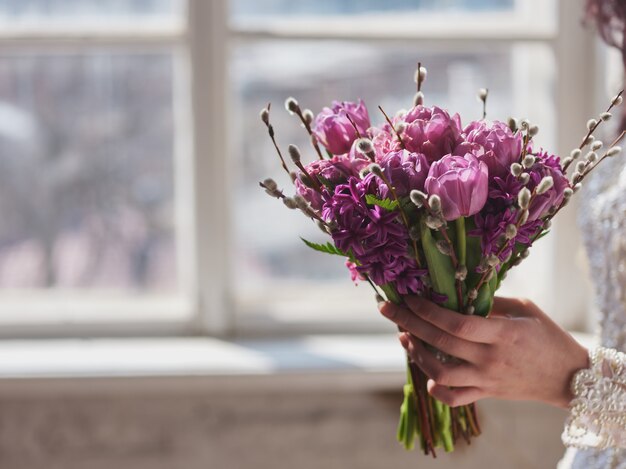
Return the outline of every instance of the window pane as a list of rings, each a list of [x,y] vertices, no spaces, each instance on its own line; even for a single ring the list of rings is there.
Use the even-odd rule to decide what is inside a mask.
[[[553,76],[552,57],[547,47],[538,45],[500,46],[462,50],[418,50],[406,46],[357,44],[346,42],[300,42],[282,43],[269,41],[239,47],[234,52],[231,72],[234,85],[233,136],[235,189],[235,286],[242,295],[252,292],[267,296],[263,305],[292,296],[317,301],[320,295],[305,287],[305,296],[296,294],[287,285],[341,285],[347,295],[350,290],[348,274],[340,258],[324,255],[310,250],[300,241],[299,236],[315,241],[323,241],[327,239],[315,225],[295,211],[289,211],[279,202],[266,196],[258,187],[258,182],[269,176],[274,176],[287,195],[294,192],[280,166],[257,112],[270,100],[273,104],[272,118],[279,144],[286,150],[287,143],[295,143],[302,149],[307,160],[314,158],[306,133],[283,108],[284,98],[295,95],[302,106],[318,112],[333,100],[354,100],[362,96],[368,106],[373,123],[381,123],[382,117],[376,108],[380,104],[390,114],[411,105],[414,89],[413,75],[418,56],[430,71],[424,88],[427,104],[436,104],[461,114],[464,122],[481,117],[481,106],[475,95],[480,87],[489,87],[488,116],[505,120],[510,114],[530,118],[541,125],[540,143],[553,148],[553,102],[551,86]],[[371,308],[371,295],[366,284],[361,288]],[[292,316],[298,312],[291,307]]]
[[[173,56],[168,50],[159,53],[131,54],[97,52],[81,55],[66,54],[44,55],[0,55],[0,221],[0,288],[161,289],[173,290],[176,286],[173,216],[173,124],[172,120]]]
[[[24,19],[28,20],[37,19],[74,19],[78,17],[99,18],[99,19],[117,17],[139,17],[143,18],[160,17],[172,17],[181,15],[184,0],[0,0],[0,19]]]
[[[515,0],[315,0],[231,0],[232,8],[232,16],[237,19],[261,16],[303,16],[373,14],[414,13],[418,12],[487,11],[505,11],[512,10],[515,5]]]

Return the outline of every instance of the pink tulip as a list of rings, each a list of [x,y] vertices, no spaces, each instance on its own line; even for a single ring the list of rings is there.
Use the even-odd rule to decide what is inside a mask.
[[[313,130],[315,135],[322,145],[331,153],[335,155],[342,155],[348,153],[354,141],[358,138],[358,133],[365,137],[370,126],[370,120],[367,108],[361,99],[358,103],[346,102],[333,102],[332,108],[326,107],[317,115],[313,124]],[[350,118],[354,124],[350,123]]]
[[[461,122],[458,113],[451,117],[446,111],[438,107],[428,108],[421,106],[416,106],[405,115],[404,120],[406,124],[402,137],[407,150],[424,154],[429,162],[437,161],[445,155],[450,154],[461,143]]]
[[[514,134],[507,125],[502,122],[475,121],[468,125],[464,130],[466,141],[459,145],[452,154],[463,155],[470,152],[476,155],[479,159],[487,164],[489,171],[491,177],[499,177],[504,178],[509,173],[511,164],[519,161],[523,144],[521,134]]]

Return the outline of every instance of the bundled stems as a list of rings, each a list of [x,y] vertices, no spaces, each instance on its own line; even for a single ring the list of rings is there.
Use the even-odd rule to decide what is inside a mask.
[[[413,388],[417,402],[416,403],[419,408],[419,413],[421,434],[421,438],[425,455],[432,454],[436,459],[436,454],[434,444],[434,437],[433,430],[435,427],[433,424],[434,412],[428,409],[427,404],[429,401],[429,396],[427,392],[426,381],[426,377],[407,356],[407,365]]]

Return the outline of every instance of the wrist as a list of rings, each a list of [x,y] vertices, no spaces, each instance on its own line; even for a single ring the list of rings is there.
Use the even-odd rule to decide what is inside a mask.
[[[571,384],[575,374],[580,370],[589,368],[590,364],[589,355],[589,351],[584,347],[576,343],[576,347],[573,347],[572,353],[569,356],[570,359],[564,364],[563,373],[561,379],[560,391],[558,394],[556,405],[561,408],[568,409],[572,400],[574,399],[574,395]]]

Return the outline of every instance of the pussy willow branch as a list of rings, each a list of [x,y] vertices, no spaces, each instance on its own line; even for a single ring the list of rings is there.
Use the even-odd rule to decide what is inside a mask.
[[[594,164],[593,164],[588,161],[585,166],[585,172],[583,173],[572,181],[572,185],[575,185],[583,181],[601,162],[607,158],[609,158],[608,154],[626,134],[626,131],[622,131],[622,132],[607,148],[607,149],[601,158]]]
[[[268,116],[266,124],[270,138],[278,155],[281,162],[282,167],[285,171],[291,178],[291,174],[288,168],[284,159],[281,151],[276,141],[274,129],[269,119],[269,116],[271,105],[269,102],[266,108],[267,110],[267,116]]]
[[[400,144],[402,149],[406,149],[406,147],[399,133],[394,126],[390,118],[389,117],[380,105],[378,107],[382,114],[384,115],[385,119],[392,129],[398,140]]]
[[[602,122],[605,122],[601,119],[598,119],[594,125],[589,129],[578,148],[580,151],[588,144],[588,140],[593,134]],[[610,112],[617,104],[617,102],[624,92],[622,89],[615,98],[611,102],[609,106],[605,112]],[[563,166],[564,173],[566,172],[571,164],[572,164],[573,160]]]
[[[350,123],[353,127],[356,133],[358,138],[362,138],[362,136],[355,122],[354,121],[346,111],[346,117]]]
[[[317,139],[312,130],[309,123],[306,119],[299,105],[298,105],[296,109],[296,114],[300,119],[307,132],[311,138],[311,144],[315,150],[320,160],[324,159],[318,144]]]

